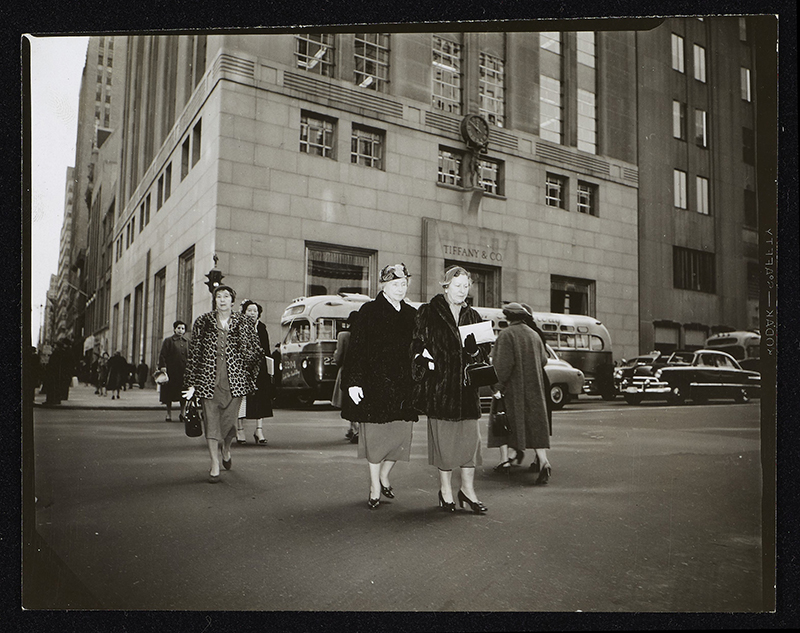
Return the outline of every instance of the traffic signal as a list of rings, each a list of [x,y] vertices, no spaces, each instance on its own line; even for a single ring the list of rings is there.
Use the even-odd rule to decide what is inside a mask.
[[[219,286],[224,276],[219,269],[214,268],[206,274],[207,280],[205,283],[209,289],[210,293],[214,294],[213,293],[215,288]]]

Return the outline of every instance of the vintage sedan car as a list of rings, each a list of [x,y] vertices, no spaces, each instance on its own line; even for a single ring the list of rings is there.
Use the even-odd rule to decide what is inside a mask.
[[[613,369],[613,373],[615,392],[618,394],[624,394],[621,384],[624,376],[629,376],[631,373],[630,369],[642,366],[650,366],[656,364],[660,367],[666,364],[666,360],[669,355],[664,355],[658,351],[654,351],[647,354],[634,357],[630,359],[622,359],[619,365]]]
[[[550,383],[550,391],[549,395],[552,411],[561,409],[574,398],[578,397],[583,391],[585,378],[584,374],[569,363],[559,358],[555,351],[548,345],[546,345],[547,361],[545,372]],[[491,401],[491,387],[483,387],[480,391],[481,405],[487,411]]]
[[[649,364],[641,364],[626,368],[621,373],[620,388],[628,404],[638,404],[644,399],[665,399],[674,404],[682,404],[688,399],[701,404],[712,398],[730,398],[741,403],[749,401],[751,394],[760,388],[760,376],[758,372],[743,370],[731,355],[717,350],[702,349],[693,351],[675,351],[662,363],[662,355]]]

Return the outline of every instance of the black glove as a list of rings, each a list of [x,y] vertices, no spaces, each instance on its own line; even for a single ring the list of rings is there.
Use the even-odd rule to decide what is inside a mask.
[[[464,348],[470,356],[475,356],[478,354],[479,350],[474,334],[470,333],[465,339],[464,344]]]

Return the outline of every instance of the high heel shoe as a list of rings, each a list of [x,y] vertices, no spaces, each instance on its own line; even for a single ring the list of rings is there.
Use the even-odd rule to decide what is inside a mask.
[[[396,497],[395,496],[393,492],[393,488],[390,486],[383,486],[381,483],[381,490],[382,494],[388,498],[392,499]]]
[[[494,472],[507,472],[510,470],[513,460],[507,460],[503,462],[494,467]]]
[[[521,464],[524,458],[524,450],[516,450],[514,458],[510,461],[512,461],[516,460],[517,465]]]
[[[267,444],[267,440],[263,437],[263,433],[262,429],[256,429],[256,431],[254,434],[254,440],[255,440],[257,444],[261,444],[262,445]],[[261,438],[258,436],[260,431]]]
[[[534,456],[533,460],[529,467],[529,470],[535,473],[539,472],[540,470],[540,464],[538,458],[538,456]]]
[[[439,509],[446,512],[455,512],[456,506],[455,502],[448,503],[444,501],[441,489],[438,494]]]
[[[380,499],[379,497],[375,499],[371,498],[368,499],[368,506],[370,509],[374,509],[378,507],[380,503]]]
[[[535,485],[546,485],[549,481],[551,474],[551,467],[549,463],[545,463],[541,468],[541,470],[537,479],[535,482]]]
[[[244,429],[237,429],[236,432],[236,440],[237,444],[244,444],[246,443],[246,439],[244,433]]]
[[[458,498],[460,506],[462,510],[465,502],[471,507],[473,513],[478,514],[482,514],[488,511],[488,507],[478,501],[471,501],[460,489],[458,493]]]

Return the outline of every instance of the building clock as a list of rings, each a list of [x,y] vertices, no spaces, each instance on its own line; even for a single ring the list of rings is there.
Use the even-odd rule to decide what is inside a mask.
[[[485,119],[481,116],[476,114],[467,114],[461,122],[460,129],[463,138],[468,146],[478,148],[484,148],[488,144],[489,136],[489,125]]]

